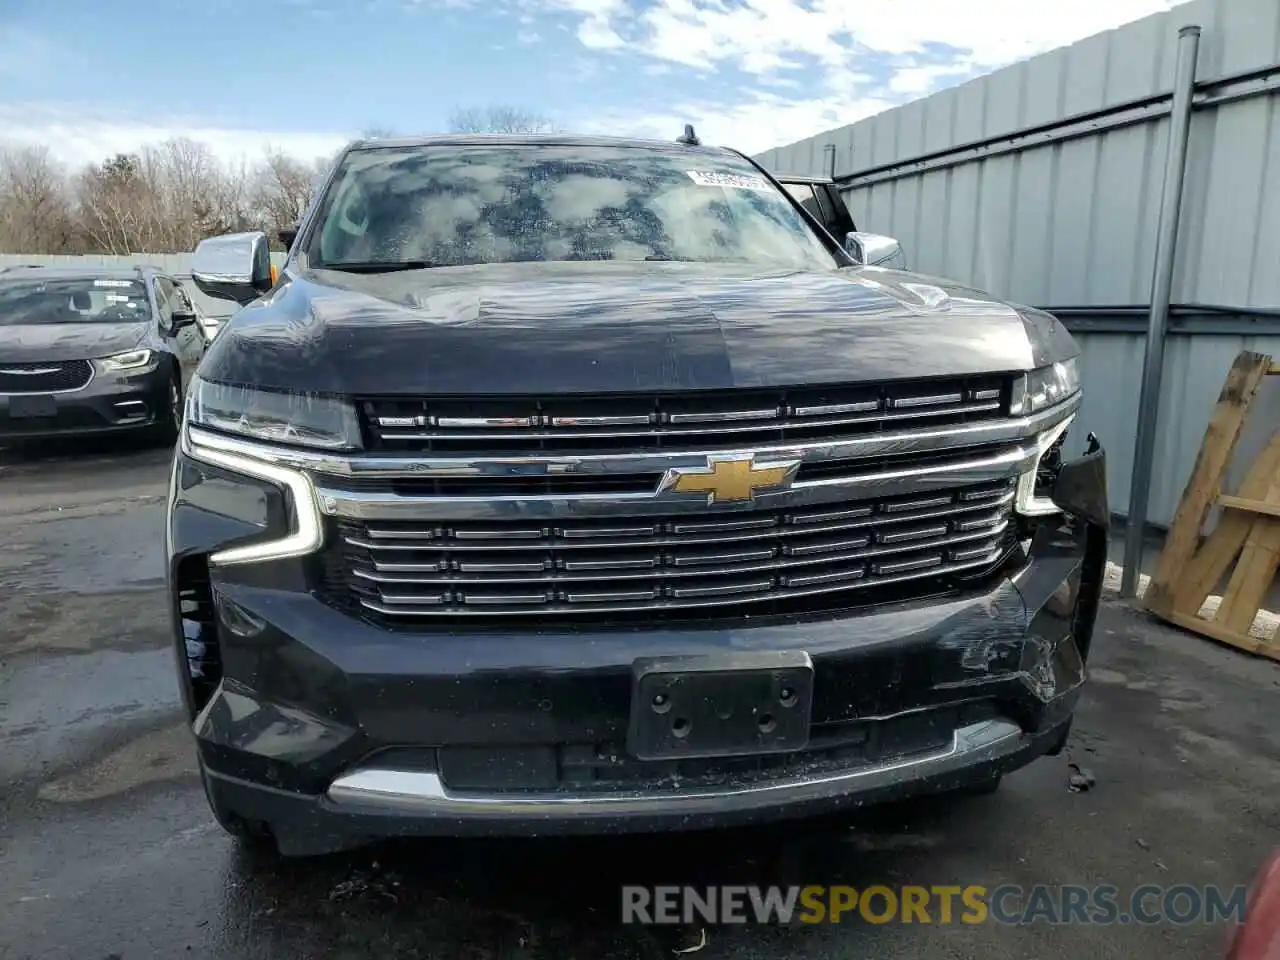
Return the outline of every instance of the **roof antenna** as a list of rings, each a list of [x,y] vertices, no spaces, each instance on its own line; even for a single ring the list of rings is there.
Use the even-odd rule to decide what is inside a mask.
[[[683,135],[677,138],[677,142],[688,145],[695,146],[701,145],[701,141],[697,136],[692,124],[685,124]]]

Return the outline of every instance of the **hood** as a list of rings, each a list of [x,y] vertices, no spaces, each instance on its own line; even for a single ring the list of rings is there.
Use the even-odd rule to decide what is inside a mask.
[[[58,361],[101,358],[133,349],[146,340],[149,324],[145,322],[114,323],[106,322],[54,323],[11,325],[0,324],[0,361],[25,362]]]
[[[1027,369],[1077,353],[1070,336],[1053,317],[1017,308],[945,281],[875,268],[849,268],[824,272],[746,273],[742,267],[669,263],[538,263],[446,268],[370,276],[318,271],[286,278],[270,295],[240,311],[218,336],[202,364],[201,374],[211,379],[292,390],[352,394],[539,394],[781,386],[993,373]]]

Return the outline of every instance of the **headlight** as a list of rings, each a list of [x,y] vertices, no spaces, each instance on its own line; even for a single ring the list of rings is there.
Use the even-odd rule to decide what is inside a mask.
[[[101,359],[98,362],[103,370],[110,372],[137,370],[153,366],[155,361],[155,354],[149,349],[138,349]]]
[[[1031,371],[1014,383],[1011,411],[1014,415],[1032,414],[1063,401],[1080,391],[1079,358],[1073,358]]]
[[[1036,495],[1039,463],[1044,457],[1065,434],[1075,417],[1072,415],[1039,435],[1036,440],[1038,454],[1035,466],[1018,477],[1015,500],[1015,510],[1025,516],[1044,516],[1062,513],[1061,508],[1048,497],[1040,497]]]
[[[321,396],[274,392],[217,383],[194,378],[189,391],[187,418],[189,423],[258,440],[328,449],[354,449],[360,446],[360,432],[354,408],[344,401]]]

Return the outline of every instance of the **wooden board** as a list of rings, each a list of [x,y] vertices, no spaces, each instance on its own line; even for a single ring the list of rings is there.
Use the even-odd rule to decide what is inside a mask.
[[[1177,607],[1174,586],[1196,551],[1205,518],[1221,492],[1221,483],[1258,387],[1271,370],[1272,362],[1270,356],[1244,351],[1234,361],[1221,391],[1198,455],[1167,536],[1157,566],[1144,597],[1146,608],[1167,620]]]
[[[1280,372],[1267,356],[1245,352],[1238,356],[1228,375],[1145,598],[1146,608],[1169,622],[1239,648],[1280,660],[1280,649],[1274,636],[1255,637],[1250,633],[1260,607],[1280,568],[1280,430],[1275,431],[1234,495],[1221,493],[1222,479],[1234,453],[1250,406],[1264,376]],[[1213,590],[1229,574],[1222,602],[1210,618],[1198,615]],[[1201,530],[1208,512],[1216,504],[1224,510],[1214,529],[1201,542]]]

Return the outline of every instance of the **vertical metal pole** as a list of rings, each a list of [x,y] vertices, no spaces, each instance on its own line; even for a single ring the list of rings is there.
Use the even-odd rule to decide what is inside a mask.
[[[1150,310],[1138,411],[1120,593],[1122,597],[1131,598],[1136,595],[1141,565],[1157,428],[1165,340],[1172,286],[1200,33],[1199,25],[1182,27],[1178,35],[1178,54],[1170,117],[1169,138],[1159,216]]]
[[[833,144],[828,144],[824,146],[824,152],[826,171],[826,176],[832,179],[835,177],[836,155],[836,146]]]

